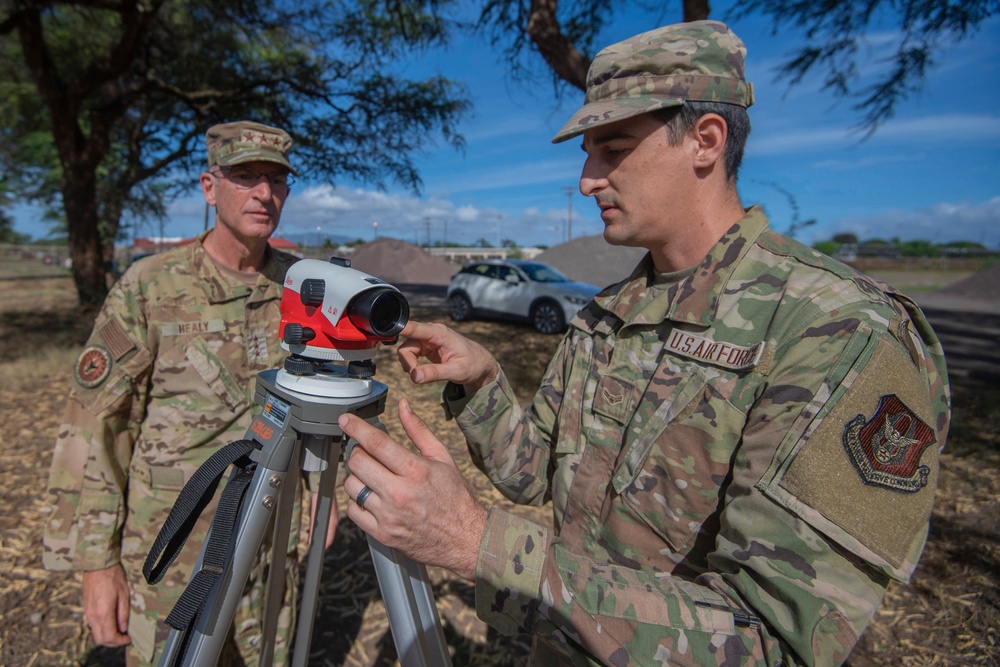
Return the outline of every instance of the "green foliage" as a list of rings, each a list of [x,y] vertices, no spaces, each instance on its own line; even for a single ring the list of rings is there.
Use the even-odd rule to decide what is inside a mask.
[[[819,252],[829,256],[834,256],[839,250],[842,244],[835,241],[820,241],[813,244],[812,247]]]
[[[30,241],[30,236],[16,232],[13,228],[13,220],[8,217],[1,209],[0,212],[0,243],[7,244],[24,244]]]
[[[862,116],[857,128],[868,135],[894,114],[895,108],[922,88],[928,72],[942,52],[976,33],[982,23],[1000,10],[999,0],[881,0],[816,2],[812,0],[746,0],[735,5],[721,20],[738,19],[757,14],[771,18],[773,33],[783,39],[797,28],[806,38],[806,45],[791,52],[780,68],[777,79],[795,86],[808,77],[821,79],[823,87],[838,96],[854,101],[854,107]],[[595,39],[617,6],[608,0],[547,1],[527,0],[483,0],[476,27],[507,62],[512,78],[529,80],[532,85],[541,61],[547,64],[557,92],[573,86],[582,89],[587,67],[595,49]],[[706,0],[685,0],[676,4],[634,0],[650,17],[650,26],[709,17],[711,3]],[[860,59],[868,57],[863,40],[877,30],[878,44],[894,38],[893,51],[880,62],[874,78],[862,79]],[[874,24],[877,19],[891,25]]]
[[[895,243],[903,256],[908,257],[936,257],[940,254],[937,246],[932,242],[928,240],[913,240]]]
[[[854,108],[863,115],[857,128],[869,136],[883,122],[893,117],[895,108],[922,88],[927,74],[942,50],[973,35],[984,21],[1000,10],[998,0],[882,0],[818,2],[802,0],[744,0],[731,14],[738,18],[754,14],[769,16],[773,21],[772,33],[785,37],[791,29],[799,28],[806,36],[806,45],[794,51],[780,67],[778,78],[795,86],[808,76],[821,78],[823,87],[844,98],[854,100]],[[895,50],[881,61],[876,77],[870,82],[862,79],[859,60],[868,57],[861,47],[864,35],[872,29],[873,20],[887,18],[896,26],[897,31],[884,30],[882,34],[897,40],[891,45]]]
[[[306,180],[329,182],[347,176],[383,187],[392,180],[418,192],[422,184],[412,157],[438,137],[459,149],[464,144],[455,127],[468,108],[463,86],[437,76],[413,81],[398,74],[398,66],[419,51],[444,42],[450,24],[445,19],[452,0],[417,0],[388,3],[376,0],[284,2],[280,0],[143,0],[133,3],[98,3],[81,0],[69,3],[0,3],[0,168],[11,177],[10,190],[17,198],[45,206],[52,219],[65,221],[77,257],[89,259],[91,288],[102,291],[101,253],[105,267],[123,217],[136,223],[163,217],[171,195],[190,186],[204,161],[204,131],[214,123],[248,118],[286,128],[296,141],[295,161]]]
[[[939,247],[946,248],[976,250],[987,250],[986,246],[981,243],[968,241],[956,241],[943,244]]]
[[[832,236],[832,241],[833,241],[839,244],[857,244],[859,241],[857,235],[853,233],[839,233]]]

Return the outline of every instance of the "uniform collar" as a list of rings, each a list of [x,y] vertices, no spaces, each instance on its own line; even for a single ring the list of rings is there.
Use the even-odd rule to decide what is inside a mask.
[[[694,273],[669,288],[651,302],[646,299],[647,288],[653,269],[651,256],[648,252],[626,281],[613,291],[609,290],[594,298],[597,304],[627,324],[656,324],[666,319],[681,323],[708,326],[715,320],[720,299],[735,268],[757,238],[768,226],[767,216],[759,206],[753,206],[715,244]]]
[[[203,244],[211,229],[199,235],[191,245],[193,246],[192,265],[195,274],[208,289],[210,303],[219,303],[253,296],[252,301],[263,301],[280,298],[280,288],[287,265],[279,261],[274,251],[268,246],[266,250],[266,263],[258,278],[256,284],[252,289],[224,275],[206,251]]]

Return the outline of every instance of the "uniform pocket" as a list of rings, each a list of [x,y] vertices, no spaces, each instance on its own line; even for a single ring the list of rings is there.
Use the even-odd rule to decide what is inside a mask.
[[[204,339],[198,337],[186,345],[184,349],[186,358],[190,365],[211,389],[216,396],[233,412],[238,412],[245,406],[247,402],[243,389],[218,357],[212,353]]]
[[[653,531],[678,552],[689,544],[715,515],[720,505],[719,495],[729,473],[731,457],[739,436],[729,434],[743,419],[734,408],[714,392],[702,372],[692,372],[686,381],[676,386],[674,392],[665,398],[625,453],[616,473],[615,484],[625,504]]]

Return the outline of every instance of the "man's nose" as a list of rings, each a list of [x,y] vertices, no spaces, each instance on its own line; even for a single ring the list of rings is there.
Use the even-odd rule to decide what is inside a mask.
[[[607,179],[604,170],[600,169],[593,159],[588,157],[586,160],[582,170],[579,186],[580,192],[585,196],[594,196],[607,186]]]
[[[250,189],[251,192],[264,198],[271,198],[273,191],[273,186],[272,186],[268,175],[264,174],[260,174],[255,184]]]

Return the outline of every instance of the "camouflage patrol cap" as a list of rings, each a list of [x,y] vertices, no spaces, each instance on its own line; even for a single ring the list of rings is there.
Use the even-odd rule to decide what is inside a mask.
[[[251,121],[239,121],[212,126],[206,133],[206,143],[208,154],[208,166],[218,165],[227,166],[260,161],[280,164],[288,168],[294,174],[298,174],[287,159],[293,144],[291,137],[283,130]]]
[[[742,41],[723,23],[714,21],[697,21],[662,27],[646,32],[605,48],[596,55],[588,71],[585,103],[553,138],[552,143],[558,143],[579,135],[588,129],[663,108],[681,105],[686,101],[722,102],[749,108],[754,102],[753,85],[745,80],[744,61],[746,50]]]

